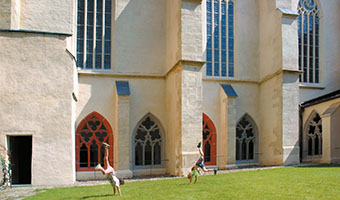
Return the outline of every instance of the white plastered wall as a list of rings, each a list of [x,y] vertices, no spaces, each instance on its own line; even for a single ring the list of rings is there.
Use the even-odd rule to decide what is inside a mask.
[[[123,78],[108,76],[79,75],[79,100],[77,106],[77,110],[76,127],[82,119],[92,112],[96,111],[107,119],[114,131],[114,145],[113,149],[114,155],[114,166],[116,170],[128,170],[132,170],[131,167],[132,157],[129,155],[120,159],[119,155],[128,148],[133,152],[133,148],[131,145],[132,135],[139,121],[148,113],[152,113],[159,121],[162,127],[166,130],[166,119],[164,91],[165,90],[164,79],[160,78]],[[129,110],[127,122],[116,122],[116,118],[120,113],[117,116],[117,112],[124,112],[119,110],[115,104],[119,105],[120,101],[126,101],[125,98],[129,98]],[[129,97],[116,97],[115,87],[115,81],[128,81],[131,93]],[[119,141],[118,129],[128,130],[130,131],[123,134],[126,136]],[[92,172],[96,174],[94,178],[106,178],[98,173]],[[118,161],[124,159],[124,164],[120,165]],[[89,174],[89,178],[94,177],[93,174]],[[119,124],[125,127],[115,127],[119,125]],[[127,166],[126,162],[130,163]],[[129,127],[126,129],[125,125]]]
[[[1,70],[1,86],[2,84],[0,109],[6,114],[0,116],[2,120],[0,133],[1,137],[1,144],[5,144],[5,140],[6,136],[17,135],[32,135],[33,144],[32,145],[32,185],[69,184],[74,182],[74,165],[72,131],[73,130],[72,119],[72,105],[73,79],[74,63],[70,55],[66,53],[66,36],[23,33],[0,33],[0,45],[7,50],[0,55],[2,61]]]
[[[113,64],[111,68],[114,73],[122,74],[147,75],[159,75],[164,74],[164,70],[166,50],[165,46],[166,42],[166,0],[116,0],[116,13],[114,23],[115,36],[114,43],[114,47]]]

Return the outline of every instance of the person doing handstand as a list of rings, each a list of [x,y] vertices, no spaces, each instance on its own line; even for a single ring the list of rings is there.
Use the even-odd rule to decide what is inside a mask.
[[[191,171],[188,175],[188,179],[190,180],[190,184],[192,183],[192,179],[193,177],[195,178],[194,183],[194,184],[196,183],[198,179],[198,175],[200,175],[199,169],[200,168],[196,165],[192,167],[191,170]]]
[[[124,181],[122,178],[118,178],[117,179],[115,170],[111,167],[108,158],[108,154],[109,154],[108,150],[110,146],[109,144],[105,143],[103,143],[103,144],[105,148],[104,167],[105,168],[104,170],[100,164],[98,164],[95,168],[95,170],[101,171],[104,175],[106,175],[107,180],[108,180],[113,188],[113,193],[115,196],[116,192],[116,188],[117,188],[119,196],[122,196],[120,188],[120,185],[124,185],[125,182]]]
[[[196,162],[196,166],[200,167],[203,171],[203,172],[214,171],[215,176],[217,172],[217,168],[211,169],[207,169],[204,164],[204,154],[201,147],[201,142],[199,142],[199,144],[197,146],[200,156],[199,158]]]

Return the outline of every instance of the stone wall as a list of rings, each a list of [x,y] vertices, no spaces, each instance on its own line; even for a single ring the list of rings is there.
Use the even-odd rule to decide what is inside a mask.
[[[0,109],[3,114],[0,117],[1,121],[0,138],[0,143],[6,146],[7,140],[6,136],[11,136],[32,135],[32,184],[35,185],[56,184],[54,185],[74,183],[75,177],[74,152],[75,146],[73,132],[74,127],[72,123],[72,108],[73,76],[75,68],[72,57],[66,51],[66,37],[58,35],[0,32],[0,45],[7,50],[0,53],[1,67],[0,79],[1,85],[1,92]]]
[[[39,1],[33,0],[21,0],[19,4],[20,4],[20,12],[18,17],[20,20],[20,29],[42,31],[64,33],[71,34],[73,26],[73,8],[75,1],[64,0],[60,0],[56,1],[50,0]]]
[[[164,72],[169,72],[176,64],[180,59],[181,57],[181,25],[180,27],[181,21],[181,0],[167,0],[166,3],[166,44],[165,42],[166,47],[165,68]]]
[[[5,0],[0,2],[0,6],[1,10],[0,15],[0,28],[3,29],[8,29],[10,28],[11,16],[11,0]]]
[[[167,142],[166,146],[167,156],[167,170],[169,174],[176,175],[180,173],[182,165],[181,155],[182,153],[182,141],[181,134],[182,126],[181,115],[182,111],[181,98],[182,91],[181,87],[182,83],[181,72],[181,64],[172,69],[166,78],[165,89],[166,121],[167,126],[166,131]]]

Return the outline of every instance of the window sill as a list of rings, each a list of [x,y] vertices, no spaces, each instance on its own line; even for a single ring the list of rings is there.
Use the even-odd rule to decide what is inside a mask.
[[[203,81],[212,81],[229,82],[237,82],[252,83],[256,83],[257,85],[258,81],[256,80],[250,80],[252,79],[245,80],[233,77],[221,77],[207,76],[203,76]]]
[[[136,176],[143,176],[158,175],[162,175],[166,174],[167,171],[165,167],[161,168],[157,168],[141,169],[133,169],[132,172],[133,170],[133,175]]]
[[[166,77],[156,74],[145,74],[127,73],[118,73],[114,72],[110,69],[106,70],[94,70],[78,69],[78,73],[79,75],[96,76],[116,77],[125,78],[144,78],[159,79],[163,79]]]
[[[308,89],[325,89],[325,86],[323,84],[317,83],[299,83],[299,87],[301,88]]]
[[[112,73],[111,69],[105,69],[101,70],[97,69],[85,69],[77,68],[79,74],[80,73]]]

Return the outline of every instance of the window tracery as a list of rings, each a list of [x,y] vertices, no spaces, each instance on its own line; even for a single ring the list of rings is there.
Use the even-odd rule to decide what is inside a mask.
[[[256,131],[252,122],[246,114],[238,123],[236,127],[236,160],[254,160],[255,158],[256,135]]]
[[[319,10],[317,4],[314,0],[299,0],[298,7],[298,14],[299,12],[298,20],[298,33],[299,55],[299,70],[303,70],[303,74],[299,77],[301,82],[316,83],[320,83],[319,47],[320,47],[319,41],[320,23]]]
[[[77,66],[79,69],[100,70],[107,70],[111,68],[111,8],[112,4],[111,0],[78,0],[77,17]]]
[[[308,156],[322,155],[322,120],[319,114],[318,113],[314,113],[313,116],[307,123],[308,128],[306,134]]]
[[[234,0],[206,0],[206,17],[207,33],[206,56],[207,63],[206,66],[206,75],[209,76],[234,77]]]
[[[113,147],[113,136],[111,127],[107,120],[97,112],[93,112],[86,116],[79,124],[76,131],[76,159],[77,163],[76,165],[77,171],[83,171],[94,170],[94,167],[99,163],[104,166],[104,157],[105,151],[103,143],[107,143]],[[111,151],[109,154],[109,161],[113,167],[113,155]]]
[[[147,116],[138,126],[134,138],[135,161],[135,166],[159,165],[161,165],[162,153],[162,139],[160,131],[161,131],[159,125],[151,118],[153,117]]]
[[[211,119],[205,114],[203,114],[203,127],[202,134],[203,142],[202,149],[204,153],[204,161],[206,165],[216,165],[216,130],[214,125]]]

